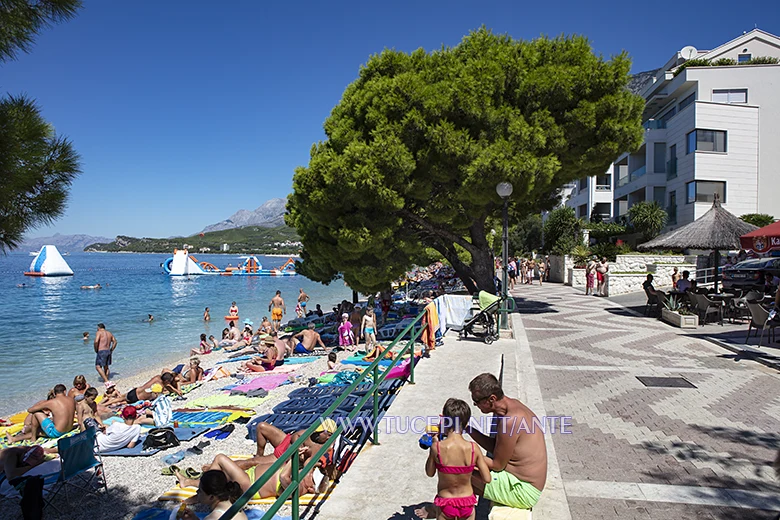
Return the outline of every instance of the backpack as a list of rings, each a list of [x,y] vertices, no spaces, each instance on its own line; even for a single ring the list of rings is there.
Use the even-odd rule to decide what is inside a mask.
[[[152,428],[147,435],[143,443],[143,450],[152,449],[159,449],[163,450],[172,447],[180,446],[180,441],[176,436],[173,428],[167,427],[169,428]]]

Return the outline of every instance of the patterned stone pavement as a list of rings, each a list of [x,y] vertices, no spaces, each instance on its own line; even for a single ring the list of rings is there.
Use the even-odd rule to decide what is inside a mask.
[[[706,341],[677,333],[674,328],[654,320],[640,319],[606,299],[589,296],[565,286],[553,284],[543,286],[521,286],[514,293],[530,348],[547,416],[571,416],[571,433],[552,436],[572,519],[617,518],[774,518],[768,510],[780,510],[779,487],[770,465],[780,444],[780,376],[775,371],[749,361],[733,362],[725,350]],[[654,388],[644,386],[636,376],[684,377],[697,388]]]

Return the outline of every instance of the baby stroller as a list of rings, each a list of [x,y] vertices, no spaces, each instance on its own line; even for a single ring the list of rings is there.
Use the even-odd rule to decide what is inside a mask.
[[[465,338],[469,335],[483,339],[485,344],[490,344],[499,338],[499,332],[497,324],[496,316],[501,307],[502,298],[491,294],[485,291],[480,291],[478,297],[480,311],[472,316],[466,318],[460,326],[454,326],[450,329],[457,331],[461,340]],[[475,332],[475,326],[481,327],[482,332]]]

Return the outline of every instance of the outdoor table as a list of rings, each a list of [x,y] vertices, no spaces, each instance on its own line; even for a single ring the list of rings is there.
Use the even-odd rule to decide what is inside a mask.
[[[732,293],[718,293],[716,294],[710,294],[706,296],[713,300],[722,302],[723,306],[721,312],[725,309],[726,311],[731,309],[728,304],[736,295]],[[728,317],[731,323],[734,323],[733,317],[730,312]],[[722,316],[721,318],[721,326],[722,324]]]

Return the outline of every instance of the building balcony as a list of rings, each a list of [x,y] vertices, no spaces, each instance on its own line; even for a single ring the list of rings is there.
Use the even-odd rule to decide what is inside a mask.
[[[607,192],[612,190],[611,185],[596,185],[595,189],[597,190],[595,191],[602,191]]]
[[[637,179],[643,176],[647,173],[646,166],[647,165],[643,165],[643,166],[637,169],[630,173],[629,178],[629,182],[632,182]]]
[[[643,123],[643,127],[647,130],[666,129],[666,120],[658,120],[650,119]]]

